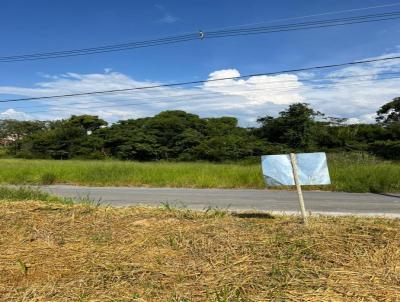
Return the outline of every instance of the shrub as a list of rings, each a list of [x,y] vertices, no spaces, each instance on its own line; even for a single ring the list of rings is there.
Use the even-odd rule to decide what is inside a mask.
[[[378,141],[369,145],[369,151],[378,156],[386,159],[395,160],[400,160],[400,141]]]
[[[50,185],[55,183],[57,178],[55,174],[50,172],[45,172],[47,173],[42,174],[41,179],[41,184],[46,185]]]

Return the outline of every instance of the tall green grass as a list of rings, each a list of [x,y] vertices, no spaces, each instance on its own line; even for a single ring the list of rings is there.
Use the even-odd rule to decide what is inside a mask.
[[[341,154],[331,154],[328,158],[329,169],[332,181],[331,190],[337,191],[356,192],[371,192],[375,193],[390,192],[400,192],[400,162],[382,161],[372,156],[347,153]]]
[[[29,188],[22,188],[0,187],[0,201],[42,201],[54,203],[59,203],[72,204],[74,201],[56,196],[50,195],[49,193],[43,192],[37,189]]]
[[[75,160],[63,161],[41,160],[5,159],[0,159],[0,184],[70,184],[96,186],[142,186],[165,187],[214,188],[265,188],[259,163],[238,163],[220,164],[200,162],[185,163],[181,162],[135,162],[113,161],[91,161]],[[350,154],[334,154],[329,156],[328,162],[332,181],[332,185],[311,188],[327,190],[355,192],[400,192],[400,164],[395,162],[379,161],[372,157]]]
[[[146,162],[100,161],[87,161],[75,160],[63,161],[41,160],[3,159],[0,163],[0,183],[17,184],[38,184],[61,183],[106,186],[134,186],[189,187],[208,188],[212,187],[223,188],[249,187],[258,188],[263,187],[263,180],[261,176],[261,168],[257,165],[197,163]]]

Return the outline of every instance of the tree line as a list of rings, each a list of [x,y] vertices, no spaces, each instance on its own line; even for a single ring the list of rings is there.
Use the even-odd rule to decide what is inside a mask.
[[[296,151],[310,152],[315,151],[337,152],[342,151],[361,151],[368,152],[387,159],[400,159],[400,96],[381,107],[377,112],[376,124],[348,124],[345,119],[329,117],[315,110],[305,103],[297,103],[289,106],[276,117],[265,116],[258,119],[258,127],[240,127],[235,117],[201,118],[197,115],[178,110],[164,111],[152,117],[122,120],[110,125],[104,120],[92,115],[71,116],[67,119],[51,121],[34,121],[0,120],[0,143],[10,157],[68,159],[74,158],[93,159],[116,158],[114,159],[147,161],[156,160],[179,160],[183,161],[202,160],[217,161],[238,160],[265,154],[275,154]]]

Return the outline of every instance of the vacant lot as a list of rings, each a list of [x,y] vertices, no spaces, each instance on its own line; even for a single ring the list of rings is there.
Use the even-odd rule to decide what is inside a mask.
[[[0,159],[0,184],[42,184],[65,183],[82,185],[105,186],[145,186],[168,187],[221,188],[265,188],[261,172],[260,163],[238,163],[226,164],[204,163],[200,162],[196,163],[146,162],[100,161],[86,161],[72,160],[66,161],[7,159]],[[363,158],[359,156],[346,154],[342,155],[335,154],[329,156],[329,166],[333,184],[330,186],[312,187],[317,189],[352,192],[400,192],[400,163],[380,161],[370,157]]]
[[[312,218],[308,228],[302,226],[295,217],[271,217],[267,215],[233,215],[218,211],[199,212],[169,209],[131,208],[125,209],[101,208],[85,205],[68,205],[38,202],[4,202],[0,203],[0,296],[3,301],[219,301],[399,301],[400,294],[400,220],[348,218]]]

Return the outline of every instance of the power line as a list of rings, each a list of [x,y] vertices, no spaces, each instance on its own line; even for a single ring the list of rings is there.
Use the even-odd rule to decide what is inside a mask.
[[[156,104],[168,104],[181,103],[183,102],[188,103],[191,101],[195,101],[199,100],[199,99],[203,101],[208,99],[209,100],[215,102],[215,97],[210,96],[206,97],[202,96],[197,97],[180,100],[176,100],[165,102],[165,100],[149,102],[132,103],[124,104],[125,107],[136,106]],[[74,109],[84,110],[88,110],[108,108],[118,107],[122,105],[119,104],[109,104],[111,105],[92,106],[88,108],[86,107],[79,107]],[[38,111],[25,111],[24,113],[28,114],[47,113],[50,111],[48,110],[40,110]],[[51,111],[56,112],[62,112],[71,111],[71,108],[63,108],[61,109],[51,109]],[[339,86],[355,86],[353,85],[361,86],[365,86],[365,84],[360,84],[356,82],[357,83],[339,84]],[[236,93],[253,91],[266,91],[265,87],[260,89],[255,89],[243,91],[236,91]],[[288,92],[291,90],[295,90],[299,88],[293,86],[291,89],[287,89],[278,91],[274,90],[274,92]],[[381,79],[383,80],[400,79],[400,77],[394,77],[392,78]],[[236,96],[233,92],[231,96]],[[321,86],[317,88],[325,88]]]
[[[387,4],[357,8],[344,10],[331,11],[314,14],[305,15],[293,17],[282,18],[249,23],[232,25],[231,26],[227,26],[220,28],[208,29],[208,31],[215,30],[219,30],[231,28],[235,28],[247,26],[251,26],[272,23],[278,23],[276,22],[295,20],[310,18],[337,14],[348,13],[358,11],[377,9],[398,6],[400,5],[400,3],[395,3],[391,4]]]
[[[0,103],[16,102],[37,100],[57,98],[67,98],[76,96],[93,95],[105,94],[122,92],[127,91],[132,91],[152,89],[170,87],[174,87],[188,85],[200,84],[210,82],[217,82],[227,80],[234,80],[252,77],[261,76],[268,76],[286,73],[293,73],[312,70],[316,70],[348,66],[377,62],[395,60],[400,58],[400,56],[392,56],[389,57],[350,62],[326,65],[315,66],[303,68],[283,70],[280,71],[250,74],[241,76],[229,77],[214,79],[201,80],[176,83],[145,86],[135,87],[129,88],[108,90],[87,92],[56,95],[36,97],[1,100],[0,99]]]
[[[224,96],[224,92],[202,92],[204,93],[190,94],[185,94],[177,96],[168,96],[152,98],[143,98],[139,100],[149,100],[152,102],[146,102],[132,103],[133,100],[121,100],[116,104],[103,104],[99,106],[85,106],[82,102],[62,104],[60,105],[68,106],[68,108],[62,108],[58,109],[53,107],[49,110],[31,111],[25,111],[24,113],[32,114],[35,113],[43,113],[51,111],[54,112],[62,112],[71,110],[71,105],[77,104],[83,106],[74,107],[74,109],[88,109],[86,110],[98,109],[121,106],[133,106],[157,104],[163,103],[166,105],[173,103],[194,101],[198,99],[204,100],[205,99],[216,99],[214,98]],[[250,92],[263,91],[271,93],[271,92],[275,93],[288,92],[295,90],[300,90],[310,88],[320,89],[327,88],[331,86],[343,87],[344,86],[363,86],[363,82],[370,82],[372,79],[366,79],[355,82],[337,82],[317,84],[304,87],[300,86],[285,87],[278,89],[269,89],[265,87],[261,88],[231,91],[230,95],[234,96],[237,94]],[[400,73],[387,73],[390,74],[395,74],[398,76],[374,79],[371,81],[378,81],[400,79]],[[11,109],[32,108],[53,106],[48,104],[43,106],[18,107],[14,107]],[[186,97],[182,100],[174,100],[166,102],[164,99],[173,98],[171,97],[178,98]],[[91,102],[90,105],[98,103],[105,103],[100,101],[101,102]],[[123,101],[125,104],[119,104]],[[346,78],[350,78],[353,76],[349,76]]]
[[[14,62],[21,61],[38,60],[58,58],[77,56],[87,55],[110,52],[129,50],[139,48],[151,47],[156,46],[162,45],[179,43],[198,39],[198,33],[194,33],[189,37],[184,37],[178,36],[174,37],[151,40],[121,44],[116,44],[98,47],[72,50],[55,52],[41,53],[32,54],[16,56],[0,57],[0,63]]]
[[[0,57],[0,63],[23,61],[50,59],[95,54],[108,52],[121,51],[170,44],[180,43],[195,40],[200,40],[212,38],[218,38],[249,35],[260,34],[265,34],[300,30],[321,28],[341,26],[355,24],[391,20],[400,18],[400,12],[391,12],[387,13],[363,15],[352,17],[340,18],[298,23],[287,24],[274,26],[250,27],[230,30],[221,30],[202,32],[197,32],[186,34],[136,42],[106,45],[98,47],[85,48],[61,51],[36,53],[23,55],[7,56]]]
[[[241,92],[254,91],[267,90],[269,85],[274,85],[284,83],[295,83],[300,80],[300,84],[305,83],[311,83],[309,87],[322,87],[322,85],[335,85],[339,83],[333,81],[338,80],[360,78],[374,76],[378,76],[381,78],[374,79],[358,80],[358,82],[397,79],[400,74],[400,71],[397,72],[389,72],[373,73],[352,75],[342,76],[333,76],[324,78],[310,79],[281,80],[274,81],[270,81],[265,83],[259,84],[251,84],[255,86],[262,85],[264,88],[253,89],[239,90],[234,90],[233,93]],[[207,92],[207,89],[205,92],[197,93],[180,93],[180,91],[174,91],[173,90],[174,94],[167,95],[160,97],[137,97],[136,101],[166,99],[199,96],[201,97],[209,95],[220,95],[225,92],[221,91]],[[48,104],[41,104],[39,105],[32,105],[18,106],[12,108],[14,109],[18,109],[48,107],[52,105]],[[213,88],[237,88],[237,85],[219,85]],[[82,101],[77,102],[69,102],[63,106],[81,105]],[[91,101],[90,104],[103,104],[105,101]],[[119,103],[131,102],[134,100],[130,99],[128,100],[118,100]],[[330,83],[312,84],[321,81],[331,81]],[[273,91],[275,92],[278,90],[272,87]],[[394,76],[392,77],[386,77],[382,78],[382,76]],[[50,99],[49,101],[54,101],[54,99]],[[341,86],[345,86],[342,83]]]
[[[375,20],[379,21],[382,19],[386,20],[386,18],[398,18],[400,13],[400,12],[389,12],[391,13],[374,14],[351,17],[331,19],[289,24],[270,26],[257,27],[243,28],[231,30],[224,30],[210,31],[205,33],[205,36],[215,35],[236,34],[252,32],[273,32],[281,30],[306,29],[309,28],[315,28],[312,26],[320,26],[324,25],[328,26],[345,25],[349,22],[365,22],[363,21],[371,22]]]

